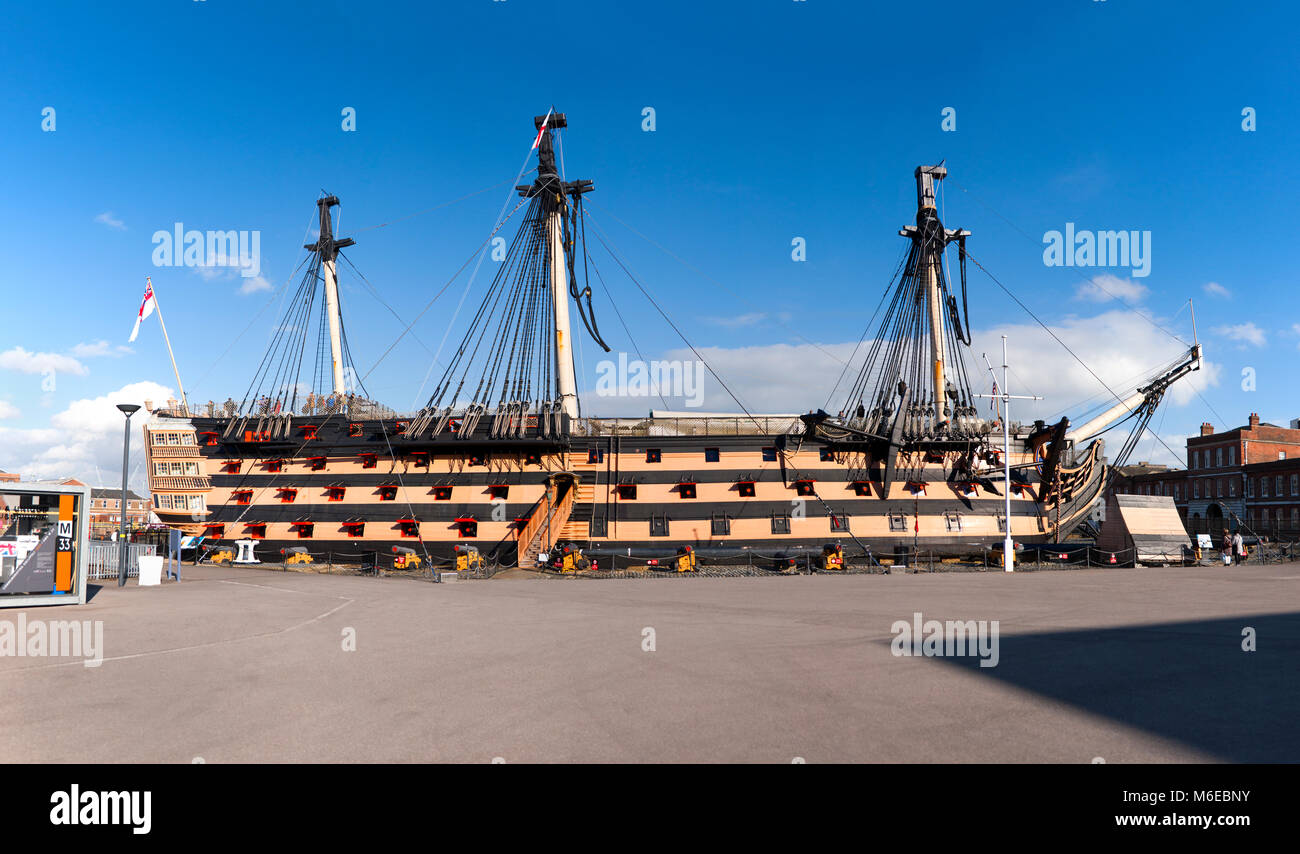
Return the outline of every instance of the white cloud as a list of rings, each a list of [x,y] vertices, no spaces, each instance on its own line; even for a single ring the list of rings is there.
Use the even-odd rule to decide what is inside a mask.
[[[42,374],[49,371],[79,375],[85,375],[89,372],[86,367],[73,357],[61,354],[27,351],[19,345],[0,353],[0,369],[9,370],[27,374]]]
[[[96,398],[79,399],[51,417],[49,427],[28,429],[0,428],[0,469],[20,473],[25,480],[54,479],[73,476],[96,487],[120,482],[124,417],[116,408],[117,403],[134,403],[142,405],[147,398],[159,404],[172,395],[171,388],[152,382],[137,382]],[[130,480],[132,488],[141,493],[146,484],[141,447],[141,424],[148,415],[142,410],[132,418],[132,468]]]
[[[72,355],[81,358],[89,358],[109,356],[118,356],[133,352],[132,348],[125,345],[113,345],[106,340],[101,339],[91,342],[80,342],[72,348]]]
[[[1158,436],[1149,429],[1136,446],[1129,460],[1129,464],[1144,462],[1181,469],[1186,467],[1186,433],[1162,433]]]
[[[10,419],[19,417],[20,412],[13,404],[6,400],[0,399],[0,419]]]
[[[1232,294],[1227,288],[1216,282],[1207,282],[1203,287],[1203,291],[1208,295],[1231,300]]]
[[[122,220],[115,217],[112,211],[106,211],[95,216],[95,221],[108,227],[115,230],[123,231],[127,228]]]
[[[1266,343],[1266,333],[1252,322],[1216,327],[1212,330],[1215,334],[1239,343],[1243,347],[1249,345],[1256,347],[1263,347]]]
[[[245,278],[240,288],[240,293],[247,294],[271,289],[273,285],[264,277],[259,275],[251,278]]]
[[[230,280],[237,277],[243,280],[239,290],[242,295],[272,289],[271,283],[258,272],[261,262],[260,258],[245,260],[238,256],[230,256],[222,252],[210,252],[207,256],[204,264],[191,268],[206,282],[212,282]]]
[[[1089,282],[1079,285],[1074,298],[1099,303],[1117,299],[1129,303],[1138,303],[1150,292],[1147,287],[1128,278],[1120,278],[1111,274],[1103,274],[1093,277]]]

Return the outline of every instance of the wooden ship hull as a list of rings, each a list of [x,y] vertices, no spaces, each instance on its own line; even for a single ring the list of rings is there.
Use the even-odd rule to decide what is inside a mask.
[[[350,563],[408,547],[442,562],[454,558],[456,546],[472,545],[501,562],[529,564],[559,541],[577,544],[591,557],[661,558],[688,544],[705,560],[778,561],[840,542],[849,556],[865,547],[881,558],[912,550],[948,555],[975,555],[999,543],[1006,532],[1005,499],[995,451],[972,447],[990,470],[970,476],[966,452],[917,448],[902,451],[893,487],[885,490],[883,458],[807,439],[798,419],[784,418],[789,432],[760,432],[745,419],[584,419],[564,439],[405,439],[396,420],[348,422],[344,416],[279,418],[288,438],[251,441],[258,433],[222,438],[230,419],[182,416],[158,410],[145,427],[150,466],[178,459],[197,460],[202,475],[183,483],[158,477],[151,482],[158,514],[168,524],[217,542],[254,539],[262,560],[276,560],[283,550],[302,547],[321,558]],[[1040,501],[1042,461],[1030,451],[1011,460],[1019,473],[1011,490],[1011,534],[1018,543],[1052,542],[1061,539],[1079,523],[1101,494],[1106,475],[1098,440],[1076,466],[1064,467]]]

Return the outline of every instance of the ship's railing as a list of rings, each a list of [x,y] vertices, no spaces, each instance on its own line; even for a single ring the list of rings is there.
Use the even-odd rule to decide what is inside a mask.
[[[150,483],[151,489],[170,490],[205,490],[211,488],[211,482],[209,478],[204,476],[155,476],[150,476]]]
[[[571,436],[698,436],[721,435],[793,435],[803,433],[803,423],[798,417],[757,415],[752,417],[741,415],[737,416],[719,416],[635,418],[581,418],[570,421]]]
[[[150,446],[152,458],[160,459],[187,458],[197,458],[202,456],[200,449],[197,445],[168,445],[156,444]]]
[[[641,418],[611,418],[589,417],[569,420],[570,435],[580,437],[611,436],[728,436],[751,435],[798,435],[804,432],[803,422],[798,417],[786,415],[709,415]],[[375,404],[355,403],[310,413],[316,415],[338,414],[355,421],[397,419],[413,419],[419,416],[419,412],[400,412]],[[289,413],[259,410],[243,413],[224,409],[216,405],[210,410],[206,405],[189,409],[195,415],[214,418],[226,422],[242,418],[281,417]],[[182,416],[181,410],[155,410],[164,415]]]
[[[325,402],[308,404],[302,403],[294,410],[287,409],[273,401],[255,402],[242,412],[232,400],[222,404],[211,401],[200,404],[193,404],[187,408],[182,405],[164,407],[153,410],[154,414],[179,418],[194,417],[214,418],[229,420],[246,417],[251,418],[274,415],[315,416],[340,415],[359,420],[367,420],[414,417],[415,413],[397,411],[376,402],[355,399],[332,403]]]
[[[555,543],[562,528],[571,514],[576,494],[576,484],[568,484],[564,495],[555,504],[555,491],[561,487],[557,482],[548,483],[545,499],[546,509],[539,506],[519,533],[518,540],[518,556],[521,561],[524,554],[540,536],[542,541],[536,543],[539,551],[548,551]]]

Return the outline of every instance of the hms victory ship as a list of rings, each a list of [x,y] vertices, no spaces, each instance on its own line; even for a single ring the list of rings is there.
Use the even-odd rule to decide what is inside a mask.
[[[300,548],[318,556],[414,553],[440,564],[468,545],[503,565],[535,566],[538,554],[570,542],[607,567],[621,560],[670,555],[688,545],[705,561],[749,554],[781,558],[841,544],[846,555],[916,550],[958,555],[982,551],[1010,536],[1022,543],[1058,542],[1076,528],[1103,493],[1112,466],[1122,464],[1170,385],[1201,366],[1197,345],[1085,423],[1011,424],[1007,460],[1001,421],[981,416],[972,384],[966,285],[966,230],[945,228],[936,206],[936,188],[948,173],[942,165],[916,168],[916,220],[898,233],[909,243],[906,259],[886,289],[878,332],[865,343],[840,410],[799,415],[654,413],[640,419],[583,413],[574,372],[574,319],[606,351],[592,307],[583,198],[595,189],[592,180],[565,180],[556,164],[554,134],[568,125],[563,113],[535,118],[537,165],[533,182],[518,187],[515,208],[492,232],[519,216],[518,230],[425,407],[402,414],[374,402],[355,379],[339,297],[339,251],[354,242],[333,235],[333,196],[318,199],[320,237],[306,248],[305,272],[244,400],[195,410],[184,404],[153,410],[144,430],[154,510],[165,523],[223,545],[250,538],[263,561]],[[1100,433],[1127,421],[1131,436],[1108,463]],[[955,245],[960,283],[948,281],[943,255]]]

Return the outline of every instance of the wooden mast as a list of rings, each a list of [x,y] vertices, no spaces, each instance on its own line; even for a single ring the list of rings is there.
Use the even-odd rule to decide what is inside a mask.
[[[334,240],[330,208],[340,203],[336,196],[328,196],[317,201],[320,219],[320,235],[316,244],[308,244],[304,248],[320,251],[325,284],[325,299],[330,342],[333,392],[336,397],[341,397],[347,393],[343,367],[341,315],[338,293],[336,266],[337,249],[355,244],[352,239]]]

